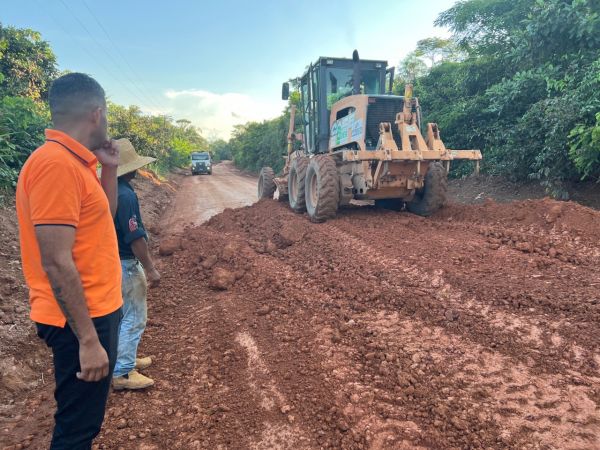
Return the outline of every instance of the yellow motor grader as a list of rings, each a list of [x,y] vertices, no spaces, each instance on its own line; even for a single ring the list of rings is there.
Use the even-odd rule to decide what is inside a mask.
[[[422,134],[420,103],[412,94],[412,86],[407,84],[404,96],[391,95],[395,69],[387,67],[387,61],[360,60],[355,50],[352,59],[322,57],[309,66],[305,74],[297,80],[300,88],[302,133],[295,133],[296,107],[292,105],[288,138],[288,149],[285,166],[281,175],[276,177],[271,167],[262,167],[258,183],[258,198],[273,198],[277,190],[281,201],[289,201],[290,207],[298,213],[307,212],[312,221],[321,222],[334,217],[341,206],[347,205],[353,200],[374,200],[376,205],[386,208],[407,210],[427,217],[446,203],[447,177],[451,161],[459,159],[475,160],[475,171],[479,172],[479,162],[482,158],[480,150],[449,150],[442,142],[437,124],[428,122],[425,127],[425,139]],[[283,83],[282,99],[289,99],[289,83]]]

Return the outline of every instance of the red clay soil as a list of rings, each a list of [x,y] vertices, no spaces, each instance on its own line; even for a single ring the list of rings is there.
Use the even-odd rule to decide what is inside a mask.
[[[13,200],[3,206],[0,212],[0,449],[11,448],[46,448],[54,410],[53,389],[53,373],[50,367],[51,355],[48,349],[35,334],[35,329],[29,317],[29,310],[27,289],[23,279],[20,261],[17,220]],[[177,176],[173,176],[170,183],[160,182],[152,172],[140,171],[140,175],[133,183],[139,196],[143,201],[141,207],[144,220],[155,235],[157,230],[155,225],[159,217],[169,202],[176,185]]]
[[[144,392],[114,393],[110,397],[105,426],[95,448],[118,449],[421,449],[600,449],[600,279],[599,212],[574,204],[540,200],[503,204],[490,202],[477,206],[450,206],[430,219],[364,207],[345,210],[326,224],[314,224],[276,201],[263,201],[251,207],[226,212],[164,244],[173,254],[161,258],[162,286],[151,293],[150,320],[141,351],[156,356],[156,364],[145,372],[156,380],[155,387]],[[29,448],[45,448],[49,424],[44,421]]]
[[[498,202],[520,201],[528,199],[541,199],[549,195],[539,181],[519,182],[514,182],[504,177],[487,175],[482,175],[475,177],[471,176],[457,179],[450,179],[448,184],[450,197],[459,203],[475,204],[482,203],[488,198],[492,198]],[[596,181],[583,181],[579,182],[564,182],[562,188],[570,200],[595,209],[600,209],[600,184]]]
[[[160,268],[163,275],[161,288],[151,291],[148,329],[142,341],[141,353],[155,356],[155,364],[144,372],[156,380],[156,386],[143,392],[112,393],[103,430],[94,448],[107,449],[509,449],[600,449],[600,244],[600,213],[579,205],[544,199],[503,204],[451,205],[430,219],[366,207],[346,209],[326,224],[314,224],[275,201],[264,201],[247,208],[225,211],[205,224],[164,240]],[[48,389],[25,400],[31,418],[14,422],[3,430],[13,448],[46,449],[51,420],[47,416],[52,393]]]

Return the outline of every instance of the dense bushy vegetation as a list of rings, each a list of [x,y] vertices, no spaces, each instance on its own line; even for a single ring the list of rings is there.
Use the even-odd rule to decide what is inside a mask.
[[[600,172],[600,0],[461,0],[439,16],[436,23],[452,30],[452,38],[448,40],[433,38],[420,41],[414,51],[401,61],[394,91],[402,94],[405,82],[415,83],[415,95],[420,97],[425,121],[437,122],[448,147],[459,149],[481,149],[485,157],[484,170],[519,180],[538,179],[553,195],[564,196],[563,182],[585,178],[598,180]],[[235,161],[243,167],[256,170],[263,164],[281,167],[279,155],[285,151],[285,120],[284,116],[261,124],[251,124],[238,128],[230,144]]]
[[[282,116],[278,118],[260,123],[249,123],[245,125],[236,126],[231,139],[229,147],[235,164],[241,167],[257,172],[264,166],[271,166],[277,171],[282,170],[284,162],[285,145],[288,129],[288,124],[289,118]],[[252,148],[252,152],[247,150]]]
[[[44,141],[44,129],[50,126],[50,117],[46,101],[50,83],[59,75],[55,57],[47,42],[43,41],[39,33],[31,30],[6,27],[0,23],[0,189],[10,189],[14,187],[20,168],[31,152]],[[125,107],[110,103],[108,112],[111,137],[129,137],[139,153],[159,158],[154,169],[163,170],[188,163],[190,151],[197,149],[207,150],[208,144],[196,128],[190,125],[189,121],[182,120],[175,122],[168,116],[154,116],[145,114],[136,106]]]
[[[0,189],[14,186],[20,169],[32,150],[36,148],[43,140],[43,131],[49,124],[49,115],[47,109],[43,106],[26,97],[5,96],[0,99]]]
[[[174,122],[169,116],[143,114],[139,107],[135,106],[124,107],[109,102],[108,117],[110,135],[119,138],[125,137],[129,139],[139,153],[157,158],[154,168],[161,172],[170,168],[188,165],[191,151],[208,150],[208,142],[200,135],[199,131],[186,120],[181,120]]]
[[[454,61],[446,60],[432,66],[426,75],[415,80],[415,93],[420,96],[426,119],[439,124],[448,145],[454,148],[478,148],[483,150],[488,171],[521,180],[538,179],[555,195],[563,195],[562,183],[566,180],[576,180],[584,177],[597,179],[600,175],[600,149],[598,145],[596,116],[600,109],[600,3],[596,0],[464,0],[439,16],[437,23],[450,28],[454,32],[453,39],[463,56]]]

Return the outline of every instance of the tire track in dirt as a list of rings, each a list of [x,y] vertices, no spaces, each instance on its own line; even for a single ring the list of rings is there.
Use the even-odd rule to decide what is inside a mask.
[[[567,427],[565,429],[560,432],[564,434],[563,435],[568,437],[572,437],[573,431],[574,430]],[[538,383],[542,386],[551,390],[549,387],[550,385],[542,380]],[[515,366],[514,362],[509,363],[505,361],[502,361],[502,366]],[[558,413],[554,415],[551,414],[550,417],[555,418],[560,416],[560,414],[561,410],[556,410],[555,413]],[[545,402],[538,402],[538,403],[547,405],[551,404],[555,401],[553,400]],[[356,245],[352,245],[349,247],[353,250],[356,250],[357,246]],[[343,236],[336,236],[342,240],[346,240],[348,239],[343,239],[347,236],[345,235]],[[518,390],[522,388],[519,386],[514,386],[512,389]],[[585,434],[585,433],[586,432],[582,432],[585,440],[586,439],[590,437]],[[548,394],[551,397],[556,393],[553,391]],[[532,374],[527,374],[529,373],[525,371],[526,377],[532,376]],[[321,252],[325,251],[323,247],[322,246],[319,250]],[[579,395],[581,395],[577,392],[574,394],[576,398],[578,394]],[[582,395],[580,399],[585,399],[586,397]],[[334,221],[330,223],[337,223],[337,221]],[[376,259],[380,259],[378,254]],[[587,400],[589,407],[589,402],[592,400]],[[505,380],[501,379],[500,381],[504,382]],[[493,367],[493,363],[489,366]],[[523,398],[519,401],[523,402]],[[384,259],[384,263],[386,262]],[[539,393],[538,391],[538,395],[540,395]],[[556,381],[555,379],[553,382]],[[285,219],[288,220],[288,218]],[[548,439],[548,437],[545,438]],[[329,233],[324,233],[327,234]]]
[[[430,301],[425,298],[420,301],[421,305],[431,311],[438,312],[437,316],[429,317],[428,320],[435,324],[458,320],[459,316],[464,317],[462,313],[468,316],[468,322],[462,328],[463,332],[470,333],[471,329],[468,324],[487,323],[488,316],[479,313],[480,307],[469,309],[472,304],[465,304],[461,292],[445,282],[438,270],[431,274],[422,271],[415,266],[403,264],[401,260],[391,259],[380,253],[374,253],[372,248],[358,240],[337,230],[337,221],[335,227],[330,223],[320,227],[328,230],[323,234],[333,236],[340,241],[349,242],[352,254],[348,254],[347,258],[356,257],[360,253],[363,261],[368,261],[370,266],[378,268],[376,275],[384,288],[394,290],[398,296],[414,296],[415,291],[419,297],[431,296],[434,300]],[[512,329],[516,321],[525,324],[534,331],[538,328],[513,314],[502,312],[496,312],[493,316],[492,331],[477,331],[487,337],[493,347],[496,342],[510,342],[511,350],[515,343],[515,338],[521,342],[521,347],[527,346],[532,343],[535,347],[539,347],[541,340],[533,339],[530,331],[524,336],[515,336]],[[538,357],[537,349],[533,348],[528,352]],[[508,353],[514,357],[518,355],[513,350]],[[502,319],[502,324],[496,323]],[[406,290],[407,285],[412,289]]]
[[[535,393],[538,401],[528,409],[526,396],[516,399],[507,397],[504,392],[498,392],[497,386],[508,386],[515,391],[523,389],[522,381],[530,379],[532,374],[521,364],[518,370],[513,370],[501,379],[497,378],[493,388],[496,393],[494,404],[501,405],[508,402],[513,405],[498,407],[504,416],[514,415],[516,411],[532,420],[539,420],[540,413],[538,405],[545,405],[547,416],[552,420],[568,417],[567,422],[577,422],[578,414],[582,412],[597,420],[598,417],[590,407],[589,386],[598,383],[598,378],[584,380],[589,387],[582,389],[562,378],[538,379]],[[350,241],[352,250],[361,256],[372,265],[387,267],[393,274],[398,272],[390,268],[400,268],[421,285],[438,289],[434,294],[437,300],[451,307],[453,311],[467,312],[471,308],[476,311],[473,304],[461,306],[461,292],[451,292],[455,289],[444,282],[439,269],[432,274],[423,273],[415,266],[403,267],[401,260],[387,258],[381,253],[373,254],[373,247],[369,246],[337,229],[338,222],[329,222],[326,233],[341,241]],[[540,440],[544,445],[557,444],[559,448],[581,448],[589,444],[589,436],[596,436],[599,429],[590,425],[590,431],[585,431],[585,426],[580,430],[568,425],[564,427],[555,424],[553,434],[549,436],[541,436]],[[479,359],[479,369],[486,373],[485,377],[490,381],[491,375],[499,369],[516,365],[495,354]],[[472,341],[464,342],[443,334],[437,333],[435,342],[447,342],[451,339],[451,348],[462,348],[466,355],[468,351],[485,355],[484,348]],[[502,428],[518,431],[519,427],[527,429],[529,423],[515,416],[504,421],[496,414],[499,423],[509,420],[513,423],[510,427],[506,425]],[[509,317],[505,314],[496,313],[495,320],[502,320],[502,328],[522,321],[514,315]],[[414,319],[405,323],[405,328],[427,330],[427,326],[423,322],[413,328]],[[470,377],[474,387],[480,385],[483,379]],[[438,348],[438,355],[448,354],[448,347]],[[564,398],[574,396],[579,400],[573,404]],[[584,440],[574,441],[572,436],[583,435]],[[516,378],[521,381],[521,385],[512,381]],[[535,326],[528,324],[527,328],[535,330]],[[567,414],[567,409],[573,409],[573,414]],[[555,403],[560,407],[546,407]],[[535,340],[536,348],[542,342]],[[567,395],[563,394],[566,385]],[[581,403],[581,408],[577,407],[577,403]],[[600,445],[599,441],[594,441],[596,445]],[[479,386],[479,393],[481,396],[481,386]],[[581,378],[575,381],[581,383]]]
[[[519,369],[508,374],[508,380],[498,380],[495,399],[495,403],[512,403],[512,406],[504,407],[504,414],[511,423],[503,428],[519,431],[515,424],[526,430],[529,426],[527,422],[515,416],[517,412],[528,421],[539,420],[542,407],[548,420],[541,427],[552,425],[552,433],[540,433],[540,443],[544,445],[555,445],[559,448],[584,448],[588,445],[600,447],[599,433],[600,428],[597,424],[600,417],[596,412],[595,402],[591,399],[595,394],[593,389],[600,381],[596,370],[593,377],[587,377],[572,368],[572,364],[564,364],[564,376],[539,376],[533,384],[524,382],[533,378],[529,369],[519,364]],[[452,286],[445,283],[441,276],[442,270],[435,270],[433,274],[424,273],[414,266],[408,267],[399,259],[389,259],[382,252],[373,253],[374,244],[368,245],[355,237],[350,237],[338,228],[339,221],[329,223],[329,232],[340,240],[351,240],[353,249],[369,260],[371,264],[380,264],[389,268],[400,267],[422,285],[439,288],[436,297],[441,302],[450,303],[449,307],[461,314],[481,311],[481,306],[475,300],[462,304],[463,294]],[[493,315],[494,325],[499,325],[509,332],[516,332],[515,341],[523,341],[518,347],[522,350],[525,343],[529,343],[538,348],[544,343],[539,339],[530,339],[532,334],[542,333],[540,327],[548,324],[538,321],[539,326],[530,322],[529,318],[520,318],[514,314],[503,311],[496,311]],[[514,366],[496,355],[480,359],[478,368],[489,379],[491,374],[498,368]],[[535,385],[535,403],[527,400],[527,396],[515,399],[505,395],[504,389],[508,385],[512,393]],[[485,356],[485,349],[474,342],[468,342],[468,348]],[[571,344],[568,352],[579,353],[578,359],[583,360],[583,350],[575,344]],[[344,223],[346,229],[350,228],[354,233],[358,234],[357,227]],[[471,381],[475,387],[483,380],[471,377]],[[448,341],[448,336],[438,336],[436,342]],[[460,343],[453,339],[452,348],[460,348]],[[538,362],[540,366],[546,361],[543,356]],[[511,379],[521,380],[517,383],[508,384]],[[581,417],[587,417],[587,423],[581,423]],[[429,241],[434,248],[436,243]],[[571,356],[564,352],[563,357]],[[553,337],[560,339],[554,332]],[[486,320],[485,313],[481,319]]]
[[[565,367],[580,366],[587,360],[589,364],[578,368],[590,376],[599,376],[600,372],[596,361],[597,335],[581,343],[581,321],[577,321],[577,332],[565,333],[565,321],[569,326],[568,316],[557,320],[557,310],[538,312],[539,308],[526,307],[516,313],[511,307],[499,306],[492,296],[480,295],[471,288],[468,295],[461,290],[477,284],[471,270],[467,268],[457,276],[452,276],[452,265],[422,271],[416,264],[421,260],[435,257],[426,253],[428,249],[419,249],[419,256],[415,258],[408,252],[400,251],[395,247],[381,245],[381,240],[366,243],[361,237],[361,229],[349,223],[336,221],[334,225],[328,224],[332,233],[343,233],[338,239],[352,240],[353,248],[362,249],[363,258],[370,258],[372,264],[383,266],[392,283],[394,276],[406,275],[419,282],[419,286],[428,288],[427,293],[434,296],[446,310],[442,313],[456,320],[460,317],[467,318],[474,326],[477,321],[498,329],[493,342],[509,342],[512,348],[514,333],[520,342],[528,348],[528,352],[521,355],[522,358],[534,358],[540,366],[547,365],[547,357],[561,352]],[[496,254],[495,261],[504,267],[520,258],[527,258],[522,252],[509,256],[510,261]],[[437,237],[428,235],[428,242],[433,249],[439,248]],[[507,285],[506,279],[510,277],[508,268],[497,286]],[[546,282],[540,277],[532,277],[530,283],[534,285]],[[408,235],[407,240],[414,242],[418,237]],[[591,280],[598,278],[598,274],[588,274]],[[511,336],[510,340],[501,338],[507,332]],[[500,295],[505,296],[509,289],[504,289]],[[469,240],[476,243],[477,235]],[[551,274],[547,274],[544,279],[551,279]],[[586,298],[584,293],[575,298]],[[537,288],[548,290],[553,286]],[[578,304],[572,298],[569,304]],[[453,238],[445,238],[446,242],[451,242]],[[445,276],[455,281],[449,283]],[[485,260],[492,255],[484,255]],[[462,289],[457,289],[455,285],[460,285]],[[407,265],[407,258],[412,262]],[[401,255],[394,257],[395,252]],[[522,271],[521,278],[525,277]]]
[[[309,296],[309,298],[320,299],[318,300],[323,304],[335,303],[330,300],[328,301],[323,300],[324,295],[318,293],[309,288],[311,284],[310,279],[303,281],[303,286],[304,294]],[[292,269],[291,273],[299,273],[299,270]],[[281,266],[281,261],[275,262],[276,266]],[[266,267],[266,263],[263,262],[262,267]],[[371,419],[371,428],[374,423]],[[270,269],[273,270],[275,269]]]
[[[564,248],[565,261],[544,254],[519,251],[511,238],[497,246],[488,230],[515,235],[523,231],[502,224],[515,207],[502,212],[480,208],[493,219],[462,222],[450,213],[427,220],[406,214],[392,214],[367,208],[345,211],[327,224],[312,224],[276,202],[262,201],[251,207],[226,211],[200,227],[184,232],[182,250],[163,260],[164,284],[156,294],[161,302],[151,306],[151,322],[142,346],[157,353],[157,363],[148,374],[157,380],[156,390],[111,398],[106,427],[98,444],[104,448],[212,448],[233,449],[300,448],[385,449],[504,448],[519,449],[598,448],[600,383],[593,358],[597,341],[587,333],[598,332],[593,304],[580,306],[582,296],[592,293],[595,245],[588,235],[580,235],[581,254]],[[223,292],[210,289],[219,268],[233,274],[236,281]],[[561,273],[589,283],[570,287],[561,285]],[[545,291],[547,303],[536,302],[537,291]],[[553,231],[540,226],[542,237]],[[535,203],[531,208],[548,209]]]
[[[540,314],[540,304],[543,313],[559,314],[571,319],[592,321],[600,311],[600,307],[594,307],[598,302],[597,286],[600,285],[600,275],[595,269],[600,262],[599,249],[586,248],[597,256],[586,257],[585,261],[576,265],[545,256],[514,250],[508,246],[489,248],[484,231],[464,228],[435,221],[423,222],[425,230],[418,229],[401,216],[389,215],[386,219],[391,227],[400,227],[406,246],[384,245],[381,239],[366,242],[367,245],[377,248],[380,254],[387,256],[392,255],[400,259],[421,262],[425,260],[438,261],[439,268],[445,271],[445,276],[456,280],[455,285],[460,285],[462,290],[468,288],[477,294],[476,288],[495,288],[496,291],[483,291],[479,297],[483,300],[496,300],[495,306],[519,309],[519,302],[498,301],[496,293],[505,289],[511,279],[527,279],[526,290],[533,293],[541,292],[550,298],[552,291],[564,289],[563,272],[568,272],[564,277],[570,279],[569,288],[566,295],[545,303],[536,298],[529,299],[535,308],[520,308],[518,314],[536,316]],[[351,216],[336,222],[338,227],[360,239],[365,233],[360,226],[360,217]],[[421,246],[414,253],[413,248],[425,234],[428,240],[427,245]],[[440,247],[451,254],[441,264],[439,251]],[[573,247],[585,249],[578,237],[572,242],[566,242]],[[442,224],[445,233],[431,233],[431,227],[440,228]],[[511,291],[524,291],[523,286],[511,284]],[[484,276],[490,283],[481,283],[477,275]],[[537,230],[536,237],[544,234],[543,230]],[[489,270],[490,264],[495,270]]]
[[[348,379],[344,376],[347,367],[355,366],[355,362],[342,357],[339,344],[331,346],[331,338],[340,343],[337,317],[324,319],[334,323],[333,328],[325,325],[319,333],[323,339],[315,341],[312,347],[323,348],[331,359],[331,365],[325,361],[322,368],[328,369],[328,376],[336,380],[336,388],[331,394],[336,397],[337,405],[336,410],[341,412],[343,419],[336,424],[346,431],[349,426],[347,421],[352,418],[356,432],[352,441],[362,443],[363,436],[369,448],[400,448],[404,445],[408,448],[415,448],[415,442],[422,440],[438,446],[444,441],[431,438],[435,433],[436,429],[426,422],[420,426],[428,431],[419,436],[415,431],[420,429],[416,422],[421,422],[420,413],[415,414],[410,408],[406,408],[409,412],[405,411],[403,420],[391,418],[381,419],[380,414],[388,402],[394,403],[395,394],[379,387],[370,386],[368,391],[377,392],[377,402],[371,397],[370,404],[365,404],[359,418],[344,411],[348,399],[357,396],[356,389],[345,389],[338,383],[347,382],[355,383],[353,375],[361,377],[372,377],[372,375],[359,372],[350,375]],[[295,298],[294,302],[306,302],[306,298],[317,300],[321,306],[330,305],[329,309],[334,310],[341,307],[308,278],[303,274],[292,267],[286,266],[285,262],[272,257],[260,256],[260,267],[277,278],[285,278],[287,285],[301,286],[303,295]],[[333,442],[333,448],[354,448],[353,443],[342,440]],[[298,336],[289,336],[300,332],[288,324],[285,337],[292,338],[296,343]],[[440,391],[423,379],[422,389],[432,392]],[[489,435],[494,424],[487,422],[485,432]],[[335,421],[337,416],[325,418],[326,422]],[[276,335],[272,342],[280,342]],[[440,398],[436,402],[441,404],[445,401]],[[321,310],[321,315],[327,314],[327,310]],[[362,336],[359,331],[362,326],[358,325],[357,332]],[[263,292],[267,298],[269,292]],[[363,347],[369,343],[362,342]],[[411,404],[413,399],[407,398]],[[400,441],[398,436],[404,436]],[[307,309],[311,305],[306,303]],[[354,359],[361,359],[355,355]],[[496,442],[495,438],[490,442]],[[408,416],[411,420],[406,420]]]

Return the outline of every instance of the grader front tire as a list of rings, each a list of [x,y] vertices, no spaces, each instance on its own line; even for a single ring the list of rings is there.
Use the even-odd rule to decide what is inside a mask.
[[[290,207],[297,213],[302,213],[306,211],[305,186],[305,180],[307,169],[309,163],[308,158],[301,156],[303,157],[298,157],[292,161],[288,177],[288,199]]]
[[[263,167],[260,173],[258,183],[258,198],[261,199],[267,198],[272,199],[274,195],[276,188],[274,180],[275,176],[273,169],[269,167]]]
[[[434,213],[445,205],[447,198],[447,192],[448,186],[447,177],[447,173],[441,162],[433,162],[430,165],[424,181],[424,186],[421,192],[417,192],[413,200],[406,203],[406,208],[411,212],[415,214],[427,217]]]
[[[340,197],[339,188],[339,177],[334,159],[326,155],[320,155],[311,159],[306,174],[306,205],[308,214],[312,222],[322,222],[335,217],[339,206]]]

